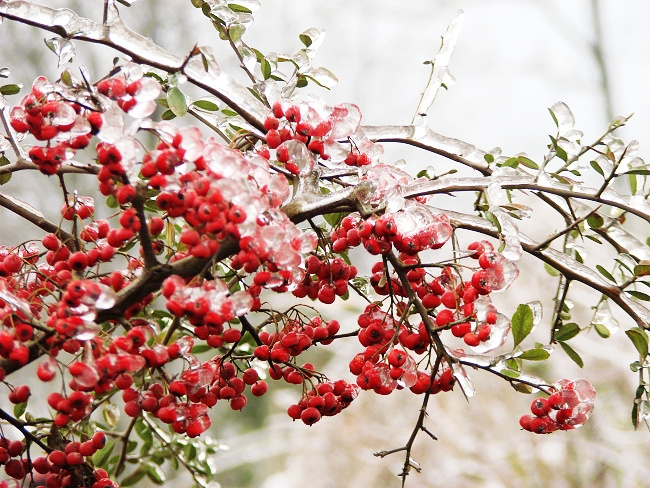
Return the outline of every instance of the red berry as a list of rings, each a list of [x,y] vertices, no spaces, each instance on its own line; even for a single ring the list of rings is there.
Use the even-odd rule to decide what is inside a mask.
[[[535,415],[539,417],[543,417],[543,416],[547,415],[550,409],[547,398],[538,398],[532,401],[531,408],[531,412]]]
[[[530,415],[525,415],[520,418],[519,423],[521,427],[525,430],[530,431],[532,431],[531,424],[533,417]]]
[[[9,399],[12,403],[17,404],[23,403],[27,401],[31,393],[28,385],[22,385],[15,388],[9,395]]]
[[[312,407],[308,407],[301,412],[300,417],[303,422],[307,425],[311,425],[317,422],[321,419],[321,414],[316,408]]]

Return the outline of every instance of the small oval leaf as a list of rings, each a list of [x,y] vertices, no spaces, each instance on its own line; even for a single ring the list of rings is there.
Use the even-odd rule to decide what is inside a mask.
[[[166,98],[169,105],[169,109],[177,116],[180,117],[184,116],[187,112],[187,103],[185,95],[181,91],[177,86],[172,86],[167,92]]]
[[[547,359],[550,357],[550,353],[544,349],[531,349],[524,352],[517,357],[521,359],[533,361],[542,361]]]

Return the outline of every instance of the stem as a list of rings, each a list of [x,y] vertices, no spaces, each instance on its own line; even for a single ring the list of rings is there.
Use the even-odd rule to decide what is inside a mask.
[[[57,234],[60,238],[71,251],[75,252],[74,243],[75,239],[73,235],[64,231],[57,225],[44,218],[42,213],[35,209],[30,205],[11,196],[0,193],[0,206],[5,208],[10,211],[47,232]]]
[[[119,475],[124,467],[127,455],[128,444],[128,440],[138,418],[139,417],[133,417],[129,423],[125,431],[121,436],[122,446],[122,450],[120,451],[120,455],[115,467],[114,473]]]
[[[159,265],[153,246],[151,236],[148,229],[146,216],[144,210],[144,204],[146,200],[146,195],[147,185],[143,182],[139,182],[136,187],[136,196],[132,204],[137,213],[139,219],[141,223],[139,233],[145,268],[150,269]]]
[[[610,121],[614,119],[614,114],[612,104],[612,100],[608,72],[603,49],[603,39],[601,23],[600,8],[600,0],[591,0],[594,34],[594,41],[591,46],[591,49],[597,64],[601,80],[601,89],[604,100],[606,120]]]
[[[2,409],[0,409],[0,417],[8,422],[23,434],[23,436],[38,445],[42,449],[46,452],[51,452],[53,449],[46,445],[37,437],[26,429],[22,423],[18,420],[6,412]]]

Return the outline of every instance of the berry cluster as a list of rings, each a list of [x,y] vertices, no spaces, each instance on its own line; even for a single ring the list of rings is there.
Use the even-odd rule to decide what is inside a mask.
[[[263,122],[267,131],[266,142],[269,148],[276,150],[276,159],[289,172],[296,175],[307,174],[313,170],[316,164],[315,157],[330,164],[341,164],[359,167],[371,165],[374,157],[379,154],[380,148],[370,142],[359,128],[361,113],[357,105],[346,103],[332,107],[322,104],[315,108],[313,104],[301,103],[295,104],[283,100],[274,103],[271,114]],[[338,141],[355,136],[356,141],[348,147]]]
[[[97,91],[116,102],[119,108],[133,117],[138,118],[143,118],[152,114],[157,106],[156,100],[159,96],[161,92],[161,86],[153,77],[145,77],[141,66],[134,63],[127,63],[123,65],[118,73],[97,83]]]
[[[328,382],[320,383],[305,394],[298,403],[289,406],[287,412],[290,417],[295,420],[299,419],[307,425],[312,425],[317,422],[324,416],[333,416],[339,413],[350,405],[350,404],[358,395],[359,387],[355,385],[346,383],[343,379],[333,382]]]
[[[325,322],[317,315],[305,323],[296,319],[288,320],[281,331],[270,333],[262,330],[258,335],[263,344],[255,347],[254,354],[257,359],[277,363],[286,363],[306,350],[316,342],[323,344],[330,344],[340,328],[340,323],[336,320]]]
[[[536,398],[531,405],[531,411],[534,415],[525,415],[520,418],[520,424],[523,429],[539,434],[545,434],[560,430],[570,430],[581,427],[587,420],[593,410],[596,392],[590,382],[584,378],[571,381],[564,379],[553,385],[555,391],[547,398]]]
[[[358,340],[366,348],[363,352],[356,355],[349,364],[350,372],[357,376],[356,384],[365,390],[372,390],[380,394],[388,394],[395,390],[414,386],[420,379],[429,378],[427,389],[431,386],[430,376],[426,373],[417,370],[417,364],[406,350],[411,350],[419,354],[425,351],[430,345],[430,339],[425,325],[421,323],[416,332],[412,331],[403,324],[398,326],[398,322],[389,314],[385,312],[376,304],[369,304],[358,319],[358,323],[361,328],[358,335]],[[393,346],[401,344],[404,349]]]
[[[102,469],[92,470],[86,462],[86,458],[103,448],[106,443],[106,435],[102,432],[96,432],[91,439],[82,442],[74,441],[67,443],[63,449],[54,449],[45,456],[40,456],[33,459],[25,472],[32,470],[35,474],[34,480],[49,488],[57,488],[69,486],[87,486],[91,488],[117,488],[118,484],[110,480],[106,471]],[[12,476],[17,479],[25,478],[25,474],[19,478]]]
[[[332,232],[333,250],[340,253],[351,247],[361,245],[371,254],[386,254],[394,248],[398,251],[413,255],[426,249],[437,249],[443,246],[451,236],[452,228],[446,215],[434,212],[424,205],[417,202],[407,202],[407,207],[392,213],[387,212],[378,217],[372,217],[364,220],[357,214],[350,214],[342,220],[340,228]]]
[[[92,135],[98,132],[103,122],[99,109],[93,110],[71,101],[75,99],[65,88],[58,84],[52,84],[44,77],[38,77],[33,84],[31,92],[22,99],[20,105],[10,111],[10,123],[13,129],[20,133],[29,133],[39,141],[47,141],[45,146],[34,145],[29,152],[29,156],[41,172],[48,175],[56,174],[63,162],[71,159],[77,150],[88,146]]]
[[[328,260],[322,260],[318,255],[310,255],[305,262],[305,277],[303,281],[299,283],[292,292],[293,295],[300,298],[307,296],[312,299],[317,299],[323,303],[330,304],[335,301],[336,296],[344,296],[348,291],[348,282],[357,276],[357,268],[352,265],[348,265],[342,258],[338,257]]]
[[[234,328],[225,328],[224,325],[236,317],[247,314],[259,301],[258,294],[250,290],[230,293],[227,285],[219,279],[204,281],[198,286],[188,286],[183,279],[177,276],[172,276],[163,283],[162,293],[167,299],[167,309],[177,317],[186,317],[194,327],[194,334],[198,339],[205,340],[212,347],[219,347],[226,343],[237,343],[241,337],[241,330]]]

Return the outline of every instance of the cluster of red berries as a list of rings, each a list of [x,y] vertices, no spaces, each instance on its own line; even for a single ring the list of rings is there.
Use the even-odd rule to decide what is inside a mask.
[[[29,469],[29,461],[27,458],[23,459],[22,455],[25,451],[26,446],[22,441],[16,440],[12,441],[3,436],[0,436],[0,465],[4,465],[5,473],[12,478],[20,480],[24,478]]]
[[[57,412],[54,418],[54,424],[58,427],[63,427],[72,421],[76,422],[86,417],[90,412],[90,407],[93,398],[91,394],[80,391],[73,391],[67,397],[58,392],[54,392],[49,395],[47,399],[49,406]]]
[[[359,387],[353,384],[349,384],[343,380],[339,380],[334,382],[328,382],[320,383],[305,394],[298,403],[289,406],[287,412],[290,417],[295,420],[299,419],[307,425],[311,425],[317,422],[324,416],[334,416],[349,406],[358,395]]]
[[[195,438],[209,428],[211,423],[207,410],[216,405],[219,400],[228,401],[232,410],[241,410],[248,403],[244,391],[246,386],[250,386],[251,393],[255,396],[262,396],[268,389],[268,385],[261,379],[255,369],[249,368],[241,372],[241,377],[238,376],[239,371],[234,363],[215,357],[210,361],[202,363],[196,362],[168,384],[167,393],[159,383],[152,384],[143,394],[132,387],[132,380],[118,378],[115,383],[123,391],[122,396],[125,403],[125,414],[136,418],[144,411],[149,412],[164,423],[170,424],[175,433],[182,433]]]
[[[112,77],[104,79],[97,83],[97,91],[102,94],[115,101],[121,110],[137,118],[142,118],[151,114],[155,110],[156,105],[155,101],[161,92],[161,86],[153,77],[144,77],[141,66],[132,63],[128,63],[121,67],[121,70]]]
[[[380,394],[387,394],[398,388],[406,386],[412,386],[416,369],[415,363],[405,351],[398,349],[391,349],[394,344],[400,343],[406,348],[422,352],[430,343],[428,335],[423,336],[418,332],[412,332],[404,325],[399,326],[392,316],[384,311],[376,304],[369,304],[357,320],[360,327],[358,341],[365,347],[364,351],[355,355],[349,365],[350,372],[358,377],[356,382],[362,389],[367,390],[371,389]]]
[[[540,434],[547,434],[559,430],[570,430],[581,427],[587,420],[593,410],[596,391],[587,379],[579,379],[572,381],[564,379],[554,385],[555,391],[547,398],[540,397],[532,401],[531,408],[532,415],[525,415],[520,418],[520,426],[525,430]]]
[[[451,226],[446,215],[433,213],[416,202],[410,202],[422,209],[427,218],[419,222],[413,221],[406,211],[400,211],[366,219],[361,219],[359,214],[350,214],[343,219],[339,228],[332,231],[331,239],[334,252],[343,252],[350,248],[361,245],[371,254],[375,255],[388,253],[394,247],[397,251],[413,255],[426,249],[437,249],[443,246],[451,236]]]
[[[72,95],[63,91],[63,86],[50,84],[46,77],[38,77],[32,85],[31,92],[22,99],[20,105],[12,109],[10,115],[10,123],[13,129],[20,133],[30,133],[39,141],[47,141],[45,146],[33,146],[29,152],[29,157],[38,167],[41,172],[48,175],[56,174],[62,163],[73,157],[77,149],[88,147],[92,134],[97,133],[102,125],[102,116],[98,110],[92,110],[78,103],[68,101],[75,99]]]
[[[323,106],[319,112],[307,104],[294,104],[284,101],[277,101],[272,108],[272,113],[268,115],[264,122],[266,132],[266,142],[269,148],[276,150],[276,159],[292,174],[306,174],[314,168],[315,162],[312,154],[318,157],[323,161],[334,160],[343,162],[347,165],[360,167],[369,165],[373,162],[370,151],[364,151],[365,147],[361,145],[352,145],[349,149],[336,141],[351,136],[357,131],[360,120],[360,111],[354,104],[340,104],[333,107]]]
[[[198,286],[190,286],[181,278],[177,276],[172,276],[163,282],[162,291],[163,295],[167,300],[167,309],[177,317],[186,317],[194,327],[194,334],[199,339],[204,340],[212,347],[219,347],[226,343],[236,343],[241,339],[242,333],[240,329],[227,327],[223,326],[237,317],[247,313],[255,307],[259,307],[259,295],[250,290],[230,293],[226,284],[218,279],[203,282]]]
[[[55,307],[51,307],[49,318],[47,324],[63,338],[75,338],[89,332],[89,339],[94,336],[93,332],[97,332],[97,326],[90,321],[94,318],[97,309],[108,308],[115,302],[115,295],[108,286],[89,280],[74,280],[67,283],[61,299]]]
[[[316,255],[310,255],[305,262],[305,278],[293,289],[292,294],[300,299],[306,296],[312,299],[317,299],[323,303],[330,304],[335,301],[336,296],[344,296],[348,291],[348,282],[357,276],[357,268],[353,265],[348,265],[342,258],[338,257],[328,260],[324,260]]]
[[[321,317],[315,316],[305,323],[296,319],[288,320],[280,332],[270,333],[262,330],[258,335],[263,344],[258,346],[253,351],[256,358],[263,361],[270,361],[276,363],[286,363],[303,352],[317,342],[323,344],[330,344],[340,328],[338,320],[323,321]]]
[[[30,460],[29,458],[11,459],[7,458],[21,456],[24,451],[24,444],[20,450],[22,442],[18,441],[8,442],[3,436],[0,442],[8,447],[0,447],[0,463],[5,464],[5,472],[14,479],[27,481],[26,475],[32,478],[40,486],[45,486],[49,488],[60,488],[68,486],[79,486],[80,478],[93,477],[89,480],[84,478],[84,481],[89,488],[117,488],[118,484],[108,478],[108,473],[102,469],[92,470],[86,463],[86,458],[103,448],[106,443],[106,435],[102,432],[97,432],[93,437],[83,442],[73,441],[68,443],[63,450],[54,449],[45,456],[39,456]],[[9,481],[2,481],[0,485],[8,488],[12,486]]]
[[[407,351],[397,348],[392,348],[384,355],[376,354],[367,359],[364,353],[357,354],[350,363],[350,371],[357,376],[357,384],[363,390],[372,390],[376,393],[386,395],[397,389],[409,388],[414,394],[421,394],[427,392],[434,394],[453,390],[456,381],[451,369],[443,362],[433,378],[428,372],[418,370],[415,362]],[[370,350],[366,349],[366,353]]]

